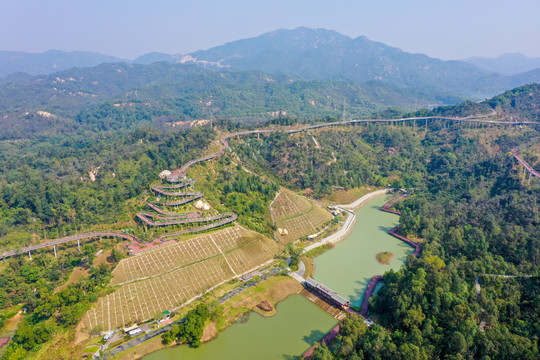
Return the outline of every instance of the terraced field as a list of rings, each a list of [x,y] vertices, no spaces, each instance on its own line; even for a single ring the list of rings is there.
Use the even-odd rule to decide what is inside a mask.
[[[89,330],[99,328],[106,330],[113,329],[151,318],[163,311],[177,308],[198,295],[216,285],[248,271],[273,258],[278,250],[278,245],[272,240],[238,226],[215,232],[201,235],[179,243],[164,247],[122,260],[113,273],[112,285],[119,285],[115,292],[99,299],[95,307],[88,312],[85,318]]]
[[[300,239],[302,237],[319,232],[333,217],[327,210],[319,206],[313,202],[286,189],[282,189],[281,192],[272,204],[271,208],[276,224],[277,228],[286,229],[287,234],[276,234],[280,242],[286,243]]]
[[[272,205],[272,210],[274,217],[276,221],[282,220],[294,217],[307,212],[313,207],[312,203],[307,199],[303,197],[299,196],[293,192],[289,190],[282,188],[280,194],[275,200]]]

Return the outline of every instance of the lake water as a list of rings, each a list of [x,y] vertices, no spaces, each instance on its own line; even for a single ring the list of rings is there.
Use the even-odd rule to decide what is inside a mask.
[[[246,323],[235,324],[221,333],[217,338],[196,349],[185,346],[176,347],[159,351],[144,358],[146,360],[162,360],[185,359],[195,360],[218,359],[256,359],[260,360],[295,359],[314,343],[322,338],[332,328],[336,325],[336,321],[324,311],[313,304],[301,295],[293,295],[277,305],[277,315],[267,318],[253,312]]]
[[[253,312],[246,323],[236,324],[225,330],[215,339],[197,349],[181,346],[159,351],[146,356],[144,360],[161,360],[184,359],[192,360],[223,359],[247,360],[256,359],[295,359],[305,351],[315,342],[320,340],[336,323],[335,319],[300,295],[293,295],[277,305],[277,314],[267,319]],[[409,253],[413,252],[411,247],[387,234],[388,230],[397,225],[399,216],[379,211],[387,197],[383,195],[372,199],[356,212],[356,223],[349,237],[336,245],[333,249],[315,259],[316,272],[314,278],[351,300],[353,305],[361,304],[364,291],[373,275],[380,275],[392,268],[396,270],[400,268]],[[375,257],[378,252],[391,251],[394,255],[389,265],[378,264]]]
[[[360,305],[366,288],[372,276],[377,275],[382,275],[390,269],[398,270],[406,260],[408,254],[413,252],[413,248],[405,243],[389,235],[387,231],[398,225],[399,217],[400,216],[380,211],[381,206],[386,202],[387,197],[383,195],[373,199],[356,211],[356,223],[350,235],[347,239],[336,244],[335,248],[314,259],[315,269],[314,279],[324,284],[350,300],[352,305]],[[394,256],[388,265],[379,264],[376,259],[376,254],[385,251],[392,252]]]

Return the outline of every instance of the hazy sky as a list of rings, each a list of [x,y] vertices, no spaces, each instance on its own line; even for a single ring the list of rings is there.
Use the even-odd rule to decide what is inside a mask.
[[[0,0],[0,50],[13,50],[33,52],[42,52],[50,49],[95,51],[130,59],[148,52],[186,53],[257,35],[280,28],[291,29],[300,26],[332,29],[352,37],[363,35],[409,52],[417,52],[444,59],[455,59],[473,56],[497,56],[506,52],[519,52],[531,57],[540,57],[540,0],[358,0],[354,1],[332,0],[207,0],[177,0]]]

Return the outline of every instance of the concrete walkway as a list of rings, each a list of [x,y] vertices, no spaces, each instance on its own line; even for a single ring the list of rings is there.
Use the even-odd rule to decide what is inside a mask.
[[[348,215],[342,227],[338,231],[319,241],[304,248],[304,252],[306,252],[326,244],[331,243],[335,243],[340,241],[347,237],[352,229],[355,219],[354,211],[361,207],[367,202],[375,197],[388,193],[392,189],[386,188],[387,189],[378,190],[367,194],[352,203],[343,205],[337,205],[336,208],[343,211]]]
[[[365,204],[367,202],[375,197],[388,193],[391,189],[388,188],[380,190],[374,191],[363,196],[357,200],[350,204],[342,205],[338,205],[335,207],[346,213],[347,217],[341,228],[336,232],[304,248],[302,253],[305,253],[311,250],[329,243],[336,243],[346,238],[352,229],[355,221],[355,215],[354,211]],[[289,275],[301,283],[304,282],[303,276],[305,272],[305,264],[300,260],[298,272],[289,272]]]
[[[392,188],[387,188],[383,189],[371,192],[365,195],[353,202],[349,204],[338,205],[337,207],[341,208],[348,211],[354,211],[361,207],[362,206],[367,202],[375,197],[388,193],[391,189]]]

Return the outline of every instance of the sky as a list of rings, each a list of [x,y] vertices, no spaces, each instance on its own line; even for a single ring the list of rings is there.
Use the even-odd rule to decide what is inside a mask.
[[[129,59],[154,51],[177,54],[184,54],[244,38],[252,37],[281,28],[292,29],[300,26],[331,29],[354,38],[362,35],[408,52],[421,53],[443,59],[459,59],[474,56],[494,57],[506,53],[519,52],[530,57],[540,57],[540,0],[327,0],[145,0],[0,0],[0,50],[42,52],[51,49],[68,51],[77,50],[93,51]]]

